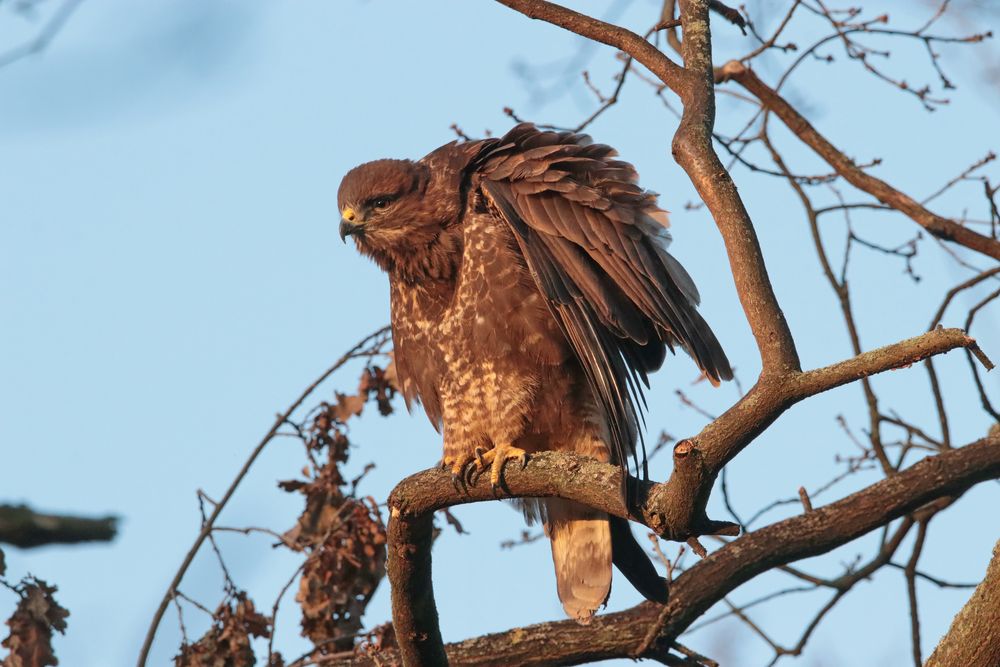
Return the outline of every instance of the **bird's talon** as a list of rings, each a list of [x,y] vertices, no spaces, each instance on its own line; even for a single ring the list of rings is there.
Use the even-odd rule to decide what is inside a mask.
[[[522,462],[522,469],[526,465],[527,453],[522,449],[509,445],[498,445],[485,454],[483,458],[492,461],[490,478],[492,487],[495,492],[500,488],[503,466],[507,460],[516,459]]]
[[[474,451],[475,456],[479,471],[481,472],[485,470],[487,466],[487,463],[484,457],[484,455],[488,453],[483,447],[477,447]]]
[[[445,456],[442,460],[442,469],[451,469],[451,474],[452,482],[456,489],[460,491],[465,490],[469,483],[471,469],[475,469],[475,458],[470,454],[460,454],[453,456]]]

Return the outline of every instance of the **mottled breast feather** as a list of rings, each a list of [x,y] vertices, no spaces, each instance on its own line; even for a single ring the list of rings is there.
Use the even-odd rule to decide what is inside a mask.
[[[440,432],[442,425],[442,410],[439,384],[446,371],[442,355],[437,351],[440,324],[449,313],[455,293],[455,281],[460,270],[464,253],[463,235],[460,227],[464,218],[469,186],[468,170],[472,160],[481,150],[480,142],[451,142],[435,150],[420,160],[432,177],[422,198],[423,211],[430,218],[449,221],[442,230],[438,242],[444,241],[454,247],[452,265],[446,270],[438,270],[441,275],[451,274],[445,279],[403,280],[396,277],[390,281],[394,359],[401,390],[409,410],[415,401],[420,402],[434,427]]]

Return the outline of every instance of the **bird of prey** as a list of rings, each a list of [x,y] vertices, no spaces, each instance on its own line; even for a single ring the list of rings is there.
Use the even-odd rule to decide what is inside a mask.
[[[718,340],[696,309],[700,297],[689,274],[668,251],[667,214],[657,206],[656,194],[639,188],[637,171],[609,146],[592,143],[588,135],[540,130],[530,124],[519,124],[502,137],[446,144],[417,161],[386,159],[362,164],[345,175],[338,193],[341,238],[354,237],[357,248],[389,275],[395,367],[407,406],[419,400],[435,428],[443,432],[443,464],[461,481],[470,470],[488,471],[494,488],[501,484],[504,464],[544,450],[572,452],[622,466],[624,481],[631,459],[638,473],[643,384],[664,361],[667,347],[685,349],[714,384],[733,376]],[[564,499],[523,500],[525,515],[542,521],[551,543],[559,597],[568,615],[585,623],[608,599],[613,562],[646,598],[666,602],[666,585],[634,538],[626,521]]]

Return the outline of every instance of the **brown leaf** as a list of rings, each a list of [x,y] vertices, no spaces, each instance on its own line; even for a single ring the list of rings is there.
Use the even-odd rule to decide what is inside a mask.
[[[30,578],[22,582],[17,590],[21,598],[14,613],[6,623],[10,628],[10,634],[0,645],[11,650],[2,663],[2,667],[45,667],[58,665],[58,661],[53,652],[51,644],[54,630],[63,634],[67,625],[65,619],[70,613],[58,604],[52,594],[58,589],[39,579]]]
[[[468,534],[458,519],[452,513],[448,508],[444,508],[439,512],[443,514],[448,524],[452,526],[459,535]]]
[[[396,393],[396,389],[393,383],[389,380],[388,371],[373,365],[363,371],[359,384],[359,394],[369,398],[374,395],[381,416],[388,416],[394,412],[391,402]]]
[[[334,522],[327,525],[322,541],[309,548],[309,556],[304,567],[296,599],[302,610],[302,634],[318,645],[323,645],[322,653],[349,650],[354,646],[354,638],[361,628],[361,619],[369,600],[385,574],[386,544],[385,528],[374,501],[364,502],[345,498],[340,510],[333,517],[325,516]]]
[[[399,393],[401,389],[398,376],[396,365],[395,365],[394,356],[393,359],[387,366],[384,372],[384,376],[387,383],[392,387],[395,392]]]
[[[335,418],[342,423],[344,423],[353,416],[357,416],[361,414],[367,397],[363,394],[359,395],[347,395],[335,392],[337,403],[333,408],[332,413]]]
[[[362,656],[373,658],[379,653],[384,650],[398,648],[393,625],[389,622],[377,626],[367,633],[365,640],[359,643],[355,648],[355,655]],[[376,664],[381,664],[376,660]]]
[[[271,619],[257,612],[253,603],[244,593],[240,592],[219,607],[213,616],[214,621],[212,627],[194,644],[182,644],[180,652],[175,658],[175,667],[252,667],[257,662],[250,643],[253,637],[270,637]]]

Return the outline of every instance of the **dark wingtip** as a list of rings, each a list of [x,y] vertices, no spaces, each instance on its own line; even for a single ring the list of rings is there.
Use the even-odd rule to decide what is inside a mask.
[[[612,546],[612,558],[614,564],[640,594],[650,601],[665,604],[669,597],[668,583],[665,578],[659,576],[647,554],[639,545],[632,532],[628,521],[619,517],[609,517]]]

